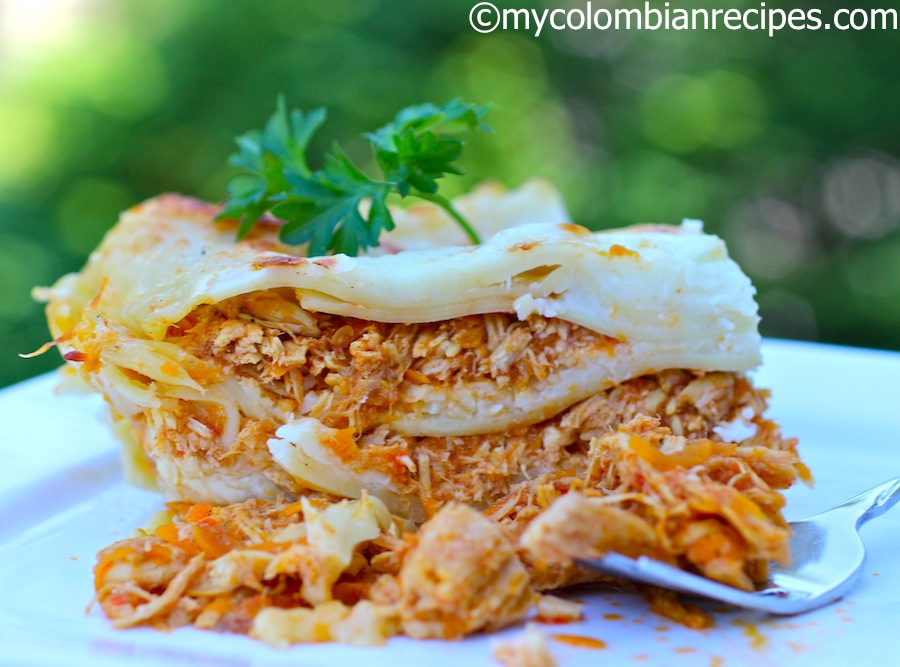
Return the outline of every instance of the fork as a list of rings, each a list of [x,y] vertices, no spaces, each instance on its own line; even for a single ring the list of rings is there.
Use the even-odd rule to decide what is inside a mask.
[[[900,501],[900,476],[862,493],[833,508],[799,521],[791,522],[792,536],[790,543],[792,559],[790,566],[771,565],[769,582],[761,589],[751,592],[743,591],[676,568],[645,556],[633,559],[613,552],[594,559],[577,559],[580,564],[611,575],[776,615],[796,615],[824,606],[844,596],[857,582],[866,559],[865,547],[857,531],[864,523],[884,513]]]

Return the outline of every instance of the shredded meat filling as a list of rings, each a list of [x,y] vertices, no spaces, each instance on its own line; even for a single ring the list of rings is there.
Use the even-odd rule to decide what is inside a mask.
[[[724,423],[741,422],[756,432],[744,443],[766,449],[767,456],[758,455],[760,466],[778,450],[792,451],[793,444],[782,439],[773,425],[763,418],[767,393],[756,390],[741,375],[670,370],[630,380],[583,400],[545,422],[485,435],[442,437],[409,437],[394,432],[383,421],[406,383],[438,383],[445,386],[480,378],[515,384],[546,376],[551,370],[576,364],[584,349],[611,351],[616,341],[563,321],[536,316],[521,322],[511,315],[492,314],[417,325],[389,324],[305,312],[285,293],[264,292],[199,308],[169,332],[169,341],[249,382],[258,383],[264,393],[278,400],[285,411],[315,417],[331,428],[352,428],[357,448],[351,464],[359,471],[381,471],[389,476],[396,491],[417,496],[428,517],[453,500],[486,507],[509,493],[516,484],[552,471],[585,469],[591,439],[605,434],[638,415],[654,415],[677,437],[723,439],[716,429]],[[221,416],[214,407],[195,401],[172,401],[151,413],[156,448],[172,448],[177,456],[211,457],[223,466],[240,460],[221,446]],[[274,433],[274,425],[242,415],[238,447],[268,459],[265,442]],[[303,492],[302,487],[267,464],[268,475],[287,491]]]
[[[764,417],[767,393],[756,389],[739,373],[668,370],[635,378],[595,394],[542,422],[488,434],[445,437],[413,437],[394,432],[387,417],[408,384],[452,385],[483,379],[518,387],[583,361],[579,354],[612,352],[618,342],[557,319],[534,316],[520,323],[513,316],[492,314],[419,325],[377,323],[305,312],[286,294],[264,293],[198,309],[169,332],[168,340],[242,384],[251,385],[281,410],[315,418],[334,431],[334,454],[355,472],[387,474],[394,492],[417,498],[429,528],[417,536],[386,532],[362,544],[336,580],[309,574],[321,568],[297,517],[301,501],[272,505],[259,501],[203,510],[184,504],[171,506],[176,522],[155,535],[121,543],[100,554],[98,596],[106,613],[122,625],[148,622],[252,633],[272,643],[309,640],[308,629],[331,623],[330,637],[338,639],[368,618],[367,641],[377,642],[398,631],[415,636],[455,636],[483,628],[480,603],[506,608],[500,623],[523,617],[538,591],[604,578],[573,565],[572,555],[612,550],[645,553],[742,589],[765,577],[768,561],[785,559],[788,531],[781,514],[784,501],[779,491],[809,474],[797,458],[795,440],[782,438],[776,425]],[[228,404],[170,398],[132,418],[137,438],[158,454],[239,467],[242,457],[249,457],[287,494],[322,509],[337,500],[309,490],[272,460],[267,444],[278,425],[258,415],[225,415]],[[494,600],[473,600],[421,583],[433,579],[427,568],[445,558],[471,570],[471,548],[453,536],[474,517],[502,560],[490,574],[499,584]],[[440,615],[446,592],[454,602]],[[517,589],[511,598],[508,580],[514,574]],[[225,448],[227,428],[235,445]],[[300,609],[291,616],[276,608]]]
[[[480,380],[491,380],[501,386],[524,387],[534,379],[541,380],[557,370],[575,366],[586,354],[612,350],[618,341],[565,321],[534,315],[523,322],[506,313],[462,317],[436,323],[394,324],[304,312],[289,297],[267,292],[227,300],[219,304],[200,307],[170,330],[168,339],[201,358],[212,360],[228,371],[258,380],[267,391],[296,401],[296,410],[334,428],[352,427],[362,433],[383,422],[400,399],[404,386],[433,384],[448,387]]]
[[[785,560],[789,532],[780,514],[784,498],[777,492],[803,473],[790,444],[761,456],[758,447],[675,435],[655,417],[638,416],[601,437],[592,438],[581,469],[558,469],[515,484],[509,494],[481,513],[460,503],[448,503],[418,530],[397,516],[379,520],[377,529],[361,534],[347,522],[360,519],[366,500],[348,501],[313,493],[299,501],[270,503],[257,500],[216,508],[207,504],[169,503],[172,522],[159,525],[152,533],[121,541],[100,552],[95,570],[97,600],[118,628],[148,623],[168,628],[189,623],[203,629],[247,633],[274,645],[325,640],[378,645],[397,632],[418,638],[450,638],[503,626],[525,617],[536,604],[541,613],[540,591],[606,578],[573,566],[572,557],[615,551],[632,555],[646,554],[742,589],[765,578],[768,560]],[[709,624],[707,615],[655,593],[653,610],[697,628]],[[328,511],[348,502],[357,502],[357,509],[321,524]],[[343,559],[326,551],[346,542],[353,533],[355,546]],[[580,618],[580,608],[561,610],[559,603],[550,606],[551,614]]]

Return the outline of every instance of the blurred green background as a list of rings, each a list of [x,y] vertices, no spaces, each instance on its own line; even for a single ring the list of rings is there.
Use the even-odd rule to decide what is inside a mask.
[[[562,189],[575,221],[598,229],[643,221],[677,223],[684,217],[699,218],[728,241],[732,253],[757,284],[766,335],[900,350],[900,42],[897,31],[782,32],[773,37],[751,32],[546,32],[538,39],[524,32],[474,33],[467,22],[472,1],[363,0],[0,0],[0,350],[0,384],[7,384],[59,365],[55,351],[28,362],[15,355],[35,349],[48,338],[40,307],[31,301],[29,291],[79,267],[121,210],[161,191],[178,191],[213,200],[221,199],[231,170],[224,165],[235,135],[262,124],[282,91],[293,107],[329,106],[331,115],[320,144],[381,126],[403,105],[458,97],[494,105],[488,120],[496,132],[473,140],[461,164],[468,175],[449,184],[451,193],[487,177],[515,186],[529,175],[546,175]],[[735,0],[729,6],[759,6]],[[839,5],[821,0],[824,10]]]

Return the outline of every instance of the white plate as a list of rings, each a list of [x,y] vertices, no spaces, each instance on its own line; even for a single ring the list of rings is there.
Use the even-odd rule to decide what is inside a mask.
[[[104,406],[97,396],[55,395],[55,378],[46,376],[0,391],[0,423],[2,427],[0,470],[0,665],[183,665],[237,667],[264,665],[406,665],[496,665],[489,656],[495,639],[516,637],[522,627],[456,642],[393,640],[384,648],[358,648],[331,644],[299,646],[281,652],[245,638],[184,629],[166,634],[146,629],[113,631],[98,609],[84,613],[93,593],[91,571],[96,551],[111,542],[129,535],[163,505],[161,497],[124,485],[118,468],[117,447],[105,425]],[[554,641],[550,643],[561,664],[748,666],[806,665],[897,664],[895,634],[900,626],[900,509],[865,526],[863,534],[870,556],[858,587],[844,600],[819,611],[786,620],[735,611],[716,613],[716,628],[700,632],[686,629],[653,615],[639,597],[621,592],[579,590],[575,595],[587,601],[586,622],[545,628],[547,632],[595,637],[606,642],[607,649],[583,649]],[[796,518],[825,508],[900,473],[900,440],[895,425],[900,392],[900,358],[899,354],[768,340],[764,346],[765,365],[756,375],[756,384],[774,389],[772,412],[788,434],[801,437],[801,454],[816,476],[815,489],[796,488],[789,491],[788,519]]]

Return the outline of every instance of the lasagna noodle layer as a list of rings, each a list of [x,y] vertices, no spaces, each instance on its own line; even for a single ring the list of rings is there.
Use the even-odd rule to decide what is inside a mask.
[[[410,435],[454,436],[493,432],[539,421],[599,391],[628,379],[670,368],[742,372],[759,364],[756,308],[751,283],[729,257],[721,240],[692,228],[648,228],[595,233],[548,216],[559,216],[558,206],[542,204],[540,188],[533,185],[506,196],[483,191],[467,201],[478,229],[494,229],[521,206],[522,193],[535,192],[538,223],[507,227],[478,246],[407,250],[381,256],[304,258],[279,242],[275,225],[261,225],[246,241],[234,242],[234,223],[214,221],[216,207],[173,195],[157,198],[126,212],[80,273],[67,276],[41,295],[48,300],[49,323],[65,355],[85,362],[88,381],[126,409],[129,403],[144,407],[173,396],[209,394],[216,379],[181,346],[167,343],[173,331],[205,308],[222,306],[232,300],[254,301],[240,316],[281,327],[278,338],[319,335],[315,314],[345,318],[347,327],[359,322],[415,326],[502,313],[526,322],[532,317],[564,322],[596,336],[592,345],[582,349],[575,339],[552,372],[529,383],[499,382],[476,369],[469,381],[451,384],[430,382],[407,387],[400,403],[410,409],[392,413],[392,429]],[[218,332],[237,346],[252,345],[252,338],[241,332]],[[277,296],[289,307],[273,314],[265,300]],[[511,355],[522,340],[509,339]],[[507,362],[495,358],[494,369]]]

